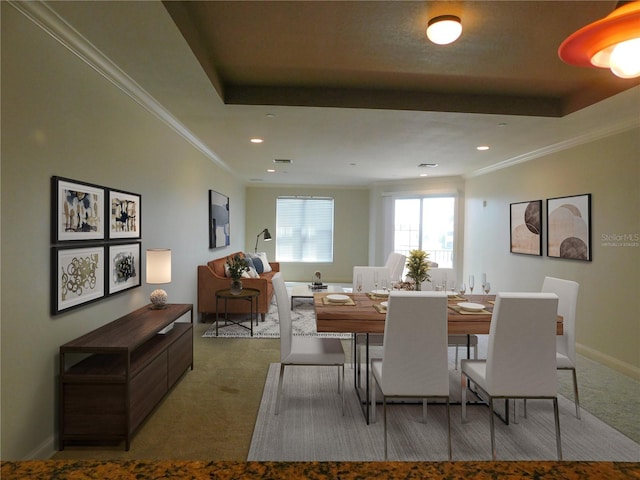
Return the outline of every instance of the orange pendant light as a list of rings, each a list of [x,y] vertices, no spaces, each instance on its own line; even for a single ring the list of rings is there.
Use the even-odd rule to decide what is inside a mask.
[[[560,58],[566,63],[579,66],[610,68],[615,75],[622,78],[634,78],[640,76],[640,1],[635,1],[621,6],[606,17],[582,28],[567,38],[560,46],[558,52]]]

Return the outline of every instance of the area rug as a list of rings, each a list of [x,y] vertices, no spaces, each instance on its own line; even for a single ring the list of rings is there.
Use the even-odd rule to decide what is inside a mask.
[[[294,336],[310,336],[342,338],[350,338],[350,334],[332,333],[318,333],[316,329],[316,323],[314,309],[311,299],[296,299],[292,312],[292,327]],[[270,306],[264,322],[260,318],[257,327],[254,322],[253,331],[253,338],[280,338],[277,306],[275,300]],[[226,337],[251,338],[249,330],[240,326],[231,324],[225,325],[221,317],[218,330],[218,337]],[[216,337],[215,321],[204,333],[202,337]],[[242,325],[249,326],[248,315],[233,315],[234,320],[244,320]]]
[[[382,407],[378,405],[378,421],[370,425],[366,424],[353,387],[353,378],[349,366],[345,395],[345,416],[341,415],[340,396],[337,392],[335,367],[293,367],[287,369],[284,382],[284,394],[279,416],[274,415],[279,363],[270,366],[247,460],[253,461],[379,461],[384,459]],[[388,405],[389,460],[414,461],[439,461],[447,459],[446,410],[443,405],[429,404],[427,424],[421,423],[422,405],[404,404]],[[563,460],[588,461],[640,461],[640,445],[583,410],[581,421],[576,418],[573,402],[561,396],[559,402]],[[556,460],[555,435],[552,402],[529,400],[527,418],[520,417],[518,423],[511,421],[508,426],[496,418],[496,434],[498,460]],[[453,453],[453,460],[491,460],[489,415],[487,405],[472,405],[467,408],[468,422],[461,424],[460,406],[451,406],[451,422]],[[459,399],[459,372],[450,369],[452,397]]]

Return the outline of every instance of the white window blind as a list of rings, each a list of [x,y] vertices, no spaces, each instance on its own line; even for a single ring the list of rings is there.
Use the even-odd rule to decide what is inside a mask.
[[[278,197],[277,202],[276,223],[276,262],[333,262],[334,198],[314,197]]]

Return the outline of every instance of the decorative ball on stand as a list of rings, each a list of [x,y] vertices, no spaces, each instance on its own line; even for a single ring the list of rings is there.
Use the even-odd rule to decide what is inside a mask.
[[[168,299],[167,294],[163,289],[157,289],[152,292],[150,296],[150,300],[154,308],[158,309],[165,308],[167,300]]]

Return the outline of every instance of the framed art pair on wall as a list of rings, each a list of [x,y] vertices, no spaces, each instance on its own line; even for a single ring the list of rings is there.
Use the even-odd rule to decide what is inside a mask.
[[[51,311],[53,315],[141,285],[141,195],[62,177],[54,176],[52,180],[51,233],[52,240],[51,267]]]
[[[587,261],[591,261],[591,194],[551,198],[546,200],[547,222],[547,256],[551,257]],[[535,200],[510,204],[510,252],[515,253],[542,256],[542,200]]]

